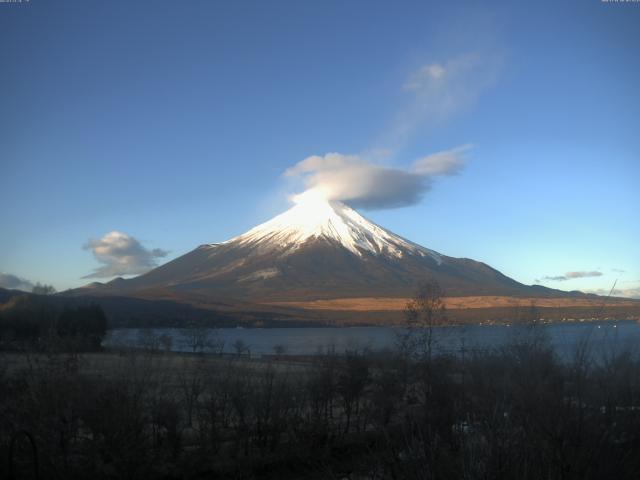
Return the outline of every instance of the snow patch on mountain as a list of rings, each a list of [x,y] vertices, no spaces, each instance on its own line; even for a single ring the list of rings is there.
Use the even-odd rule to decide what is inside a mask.
[[[267,268],[269,269],[264,269],[253,272],[251,274],[243,276],[238,279],[239,282],[247,281],[251,281],[264,280],[274,277],[280,274],[280,271],[276,268]]]

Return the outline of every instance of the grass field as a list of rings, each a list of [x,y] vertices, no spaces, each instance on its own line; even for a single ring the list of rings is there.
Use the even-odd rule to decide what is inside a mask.
[[[467,309],[517,307],[527,307],[533,304],[537,307],[553,308],[582,307],[600,308],[603,304],[603,298],[592,299],[588,298],[546,298],[524,297],[494,296],[467,296],[465,297],[445,297],[444,301],[446,309]],[[305,301],[277,302],[269,303],[273,305],[286,306],[311,310],[356,311],[396,311],[403,310],[410,298],[372,297],[360,297],[358,298],[346,298]],[[632,300],[615,298],[606,300],[607,305],[624,306],[639,306],[640,302]]]

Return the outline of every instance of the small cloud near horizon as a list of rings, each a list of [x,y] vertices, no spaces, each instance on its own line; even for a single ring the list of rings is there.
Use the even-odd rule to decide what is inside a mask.
[[[157,259],[167,256],[168,252],[161,249],[147,249],[135,238],[123,232],[113,231],[106,234],[100,239],[90,239],[82,248],[91,251],[96,260],[102,264],[91,273],[81,278],[106,278],[124,275],[138,275],[146,272],[157,266]]]
[[[629,298],[634,299],[640,299],[640,287],[633,287],[635,288],[613,289],[614,290],[606,289],[594,289],[584,290],[585,293],[590,293],[598,295],[609,295],[610,292],[612,296]]]
[[[559,281],[565,281],[574,279],[583,278],[598,277],[603,275],[603,273],[599,271],[575,271],[573,272],[568,272],[563,275],[553,276],[546,276],[542,277],[542,280]],[[535,280],[538,282],[540,281],[537,279]]]
[[[410,169],[405,169],[380,165],[361,155],[347,155],[339,153],[329,153],[322,156],[316,155],[308,157],[286,170],[283,174],[288,177],[301,178],[307,190],[293,197],[294,201],[311,191],[328,200],[335,200],[344,202],[355,208],[361,208],[370,210],[395,208],[417,204],[430,189],[434,177],[458,174],[463,168],[472,145],[462,145],[449,150],[438,152],[416,160]]]
[[[32,291],[34,287],[34,283],[28,280],[9,273],[0,272],[0,287],[8,289],[13,289],[25,291]]]

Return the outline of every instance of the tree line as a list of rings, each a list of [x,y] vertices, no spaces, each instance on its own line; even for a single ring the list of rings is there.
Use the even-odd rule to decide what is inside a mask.
[[[21,349],[36,350],[56,346],[63,349],[99,350],[107,329],[107,319],[101,307],[96,305],[59,306],[44,295],[23,295],[11,299],[0,311],[0,348],[4,350],[16,350]]]

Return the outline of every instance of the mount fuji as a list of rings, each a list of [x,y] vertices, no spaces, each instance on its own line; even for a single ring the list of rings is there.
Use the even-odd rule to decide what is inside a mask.
[[[287,211],[237,237],[221,243],[204,244],[186,254],[135,278],[119,279],[87,289],[91,294],[167,298],[198,298],[202,300],[223,302],[240,301],[254,303],[295,302],[353,298],[405,298],[411,296],[419,283],[428,278],[437,280],[447,296],[491,295],[512,296],[557,296],[568,293],[539,287],[525,286],[483,263],[465,258],[452,258],[411,242],[373,223],[345,204],[312,197],[302,201]]]

